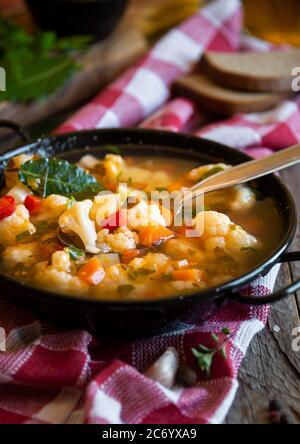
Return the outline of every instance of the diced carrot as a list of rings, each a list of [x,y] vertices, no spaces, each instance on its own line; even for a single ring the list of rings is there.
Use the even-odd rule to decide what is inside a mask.
[[[175,236],[175,233],[167,228],[163,226],[159,225],[160,226],[152,226],[144,227],[140,228],[139,233],[140,244],[151,247],[153,245],[157,245]]]
[[[96,285],[100,283],[103,279],[105,275],[105,272],[100,262],[97,257],[93,257],[80,269],[78,275],[80,279],[91,285]]]
[[[127,264],[128,263],[132,260],[140,255],[140,250],[138,249],[129,249],[131,250],[126,250],[122,253],[121,258],[121,260],[122,262]]]
[[[204,275],[204,271],[195,268],[192,268],[188,269],[181,269],[175,270],[172,272],[172,276],[174,280],[185,281],[198,281],[202,280]]]

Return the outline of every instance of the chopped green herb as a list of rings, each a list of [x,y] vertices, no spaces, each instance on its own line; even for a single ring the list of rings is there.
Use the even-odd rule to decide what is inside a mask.
[[[230,224],[230,226],[229,226],[231,231],[235,231],[236,229],[236,225],[234,224]]]
[[[73,206],[76,201],[77,200],[73,197],[75,196],[70,196],[72,197],[68,198],[67,205],[67,209],[69,209]]]
[[[167,188],[163,187],[155,187],[155,190],[160,192],[167,191]]]
[[[118,286],[117,291],[118,296],[123,297],[127,296],[130,292],[134,290],[135,288],[134,286],[129,284],[130,285],[122,285]]]
[[[74,246],[70,246],[69,249],[69,255],[71,260],[75,262],[78,260],[83,259],[85,256],[85,251]]]
[[[227,335],[231,334],[231,332],[229,328],[228,327],[224,327],[223,329],[222,327],[221,333]]]
[[[155,272],[156,271],[156,267],[152,268],[154,269],[149,269],[141,268],[137,270],[128,270],[128,276],[130,279],[135,280],[139,278],[140,277],[144,277],[149,275]]]

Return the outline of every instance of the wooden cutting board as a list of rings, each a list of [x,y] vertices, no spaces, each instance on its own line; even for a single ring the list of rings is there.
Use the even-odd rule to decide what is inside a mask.
[[[12,120],[24,126],[30,126],[71,109],[87,100],[97,93],[108,83],[115,78],[125,69],[134,63],[147,49],[147,44],[145,39],[139,31],[133,28],[129,28],[121,25],[109,38],[104,41],[94,44],[89,51],[82,56],[79,60],[83,67],[68,83],[55,93],[44,100],[34,102],[27,104],[19,104],[8,102],[0,102],[0,119],[7,119]],[[0,138],[8,136],[10,131],[2,129],[0,131]]]

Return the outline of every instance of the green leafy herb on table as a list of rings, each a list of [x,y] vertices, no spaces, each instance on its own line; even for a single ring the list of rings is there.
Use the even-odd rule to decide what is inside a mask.
[[[221,331],[221,335],[225,335],[225,339],[220,340],[219,336],[213,333],[212,332],[211,337],[216,345],[214,348],[209,348],[199,343],[196,348],[192,348],[191,350],[197,361],[198,365],[203,372],[209,377],[214,357],[219,352],[225,361],[227,357],[226,354],[226,344],[230,338],[231,334],[230,330],[225,326]]]
[[[33,35],[29,34],[22,28],[7,22],[3,19],[0,19],[0,66],[4,68],[6,72],[6,91],[0,93],[0,101],[4,100],[27,101],[36,99],[40,99],[56,91],[79,67],[72,55],[75,51],[80,51],[86,49],[92,38],[85,36],[76,36],[64,38],[58,38],[54,32],[43,32]]]
[[[40,158],[42,159],[28,161],[21,165],[19,172],[19,178],[24,183],[36,194],[43,197],[46,197],[52,194],[59,194],[77,200],[82,200],[95,195],[104,190],[103,185],[98,182],[96,178],[81,168],[62,159],[50,158]]]

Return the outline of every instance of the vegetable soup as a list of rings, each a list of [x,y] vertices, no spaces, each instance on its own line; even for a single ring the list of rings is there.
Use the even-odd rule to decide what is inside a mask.
[[[7,166],[5,172],[5,183],[0,200],[0,261],[1,272],[19,280],[46,290],[96,299],[135,300],[150,300],[186,294],[222,284],[241,276],[257,265],[271,252],[279,238],[280,221],[275,202],[248,185],[242,185],[206,194],[200,208],[192,201],[191,212],[178,224],[174,219],[174,202],[171,198],[173,194],[182,195],[189,187],[211,175],[230,167],[224,163],[195,166],[195,162],[163,158],[123,157],[114,151],[101,159],[86,154],[76,165],[65,160],[25,155],[14,157]]]

